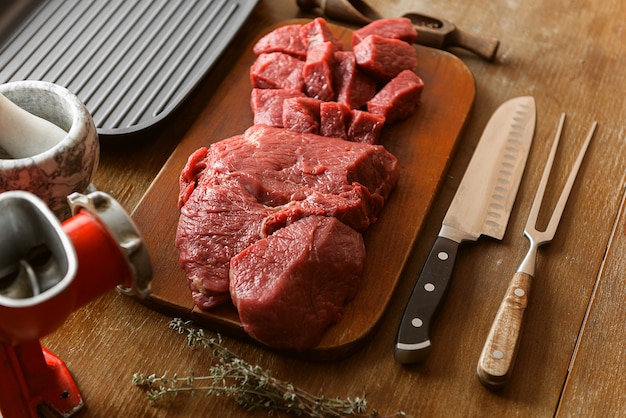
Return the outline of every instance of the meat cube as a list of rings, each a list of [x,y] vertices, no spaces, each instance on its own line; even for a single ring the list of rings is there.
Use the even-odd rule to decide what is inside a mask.
[[[331,42],[324,42],[315,45],[309,49],[302,72],[305,85],[305,93],[310,97],[326,101],[334,100],[335,96],[335,91],[333,87],[333,70],[335,65],[334,54],[335,48]]]
[[[307,48],[300,38],[300,30],[302,25],[298,24],[293,24],[279,27],[260,38],[253,47],[253,51],[257,56],[264,53],[279,52],[288,54],[303,60],[306,58]]]
[[[383,87],[367,104],[368,111],[374,114],[381,115],[386,118],[386,123],[391,124],[404,119],[411,115],[419,105],[421,96],[424,86],[422,79],[413,72],[409,70],[405,70]]]
[[[352,39],[352,46],[353,48],[369,35],[377,35],[391,39],[398,39],[411,44],[416,40],[418,34],[413,24],[410,19],[403,17],[398,18],[387,18],[375,20],[369,24],[353,32]]]
[[[327,22],[322,18],[317,18],[312,21],[302,26],[300,30],[300,38],[304,45],[309,49],[318,44],[326,42],[331,42],[334,46],[336,50],[343,50],[343,44],[332,32],[328,26]]]
[[[325,331],[341,319],[345,305],[354,299],[358,289],[365,259],[365,248],[361,234],[332,217],[312,216],[298,221],[245,249],[231,259],[230,292],[244,329],[253,338],[269,346],[300,351],[312,348],[319,344]]]
[[[270,126],[283,127],[283,102],[287,99],[297,97],[307,97],[304,93],[300,91],[283,89],[258,89],[256,88],[252,90],[251,99],[251,106],[254,116],[254,124],[264,124]]]
[[[297,97],[287,99],[283,102],[282,123],[284,127],[295,132],[304,133],[309,133],[318,134],[320,123],[320,108],[321,100],[316,99],[309,97]]]
[[[367,112],[358,110],[353,110],[350,124],[348,130],[347,136],[349,141],[371,144],[376,144],[378,142],[382,128],[385,123],[385,117]]]
[[[414,47],[403,41],[396,39],[390,39],[375,35],[369,35],[354,48],[357,65],[381,81],[387,81],[393,78],[401,72],[407,69],[415,72],[418,64],[417,53]]]
[[[363,72],[357,67],[354,53],[350,51],[338,51],[334,54],[336,63],[334,75],[334,83],[337,94],[337,102],[345,104],[351,108],[360,108],[364,106],[368,100],[372,98],[375,94],[377,89],[376,81]]]
[[[302,74],[304,62],[289,55],[279,52],[273,52],[259,55],[250,70],[250,77],[253,88],[288,89],[303,91],[304,85],[304,80]]]
[[[348,140],[347,129],[352,113],[350,108],[345,104],[334,102],[324,102],[320,104],[320,132],[321,136],[339,138],[344,140]]]

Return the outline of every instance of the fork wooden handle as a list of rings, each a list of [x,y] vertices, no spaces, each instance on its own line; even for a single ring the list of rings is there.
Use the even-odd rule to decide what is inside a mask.
[[[525,312],[533,277],[527,273],[516,272],[509,285],[505,296],[499,308],[485,343],[477,365],[477,374],[482,384],[491,389],[497,389],[503,386],[508,380],[512,371],[520,339]]]

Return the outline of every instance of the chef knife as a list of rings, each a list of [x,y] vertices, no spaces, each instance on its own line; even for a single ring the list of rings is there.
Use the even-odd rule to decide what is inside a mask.
[[[476,241],[482,234],[501,240],[504,235],[506,227],[524,169],[534,134],[536,113],[534,97],[525,96],[512,99],[502,104],[493,114],[485,128],[456,193],[442,223],[442,227],[422,270],[405,309],[398,331],[394,352],[395,361],[406,364],[424,361],[431,349],[429,331],[446,292],[452,273],[458,248],[462,241]]]

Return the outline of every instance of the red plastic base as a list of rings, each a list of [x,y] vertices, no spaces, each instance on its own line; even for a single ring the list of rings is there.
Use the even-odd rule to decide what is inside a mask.
[[[62,360],[48,350],[42,347],[38,341],[14,346],[6,345],[0,345],[0,369],[2,376],[0,380],[0,410],[2,418],[38,418],[38,407],[43,404],[46,408],[61,417],[69,417],[81,409],[83,405],[83,400],[73,379],[68,369]]]

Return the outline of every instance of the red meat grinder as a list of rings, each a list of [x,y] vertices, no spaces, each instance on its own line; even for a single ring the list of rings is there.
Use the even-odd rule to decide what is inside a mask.
[[[74,214],[61,224],[46,205],[37,197],[25,191],[11,191],[0,194],[0,415],[4,418],[38,417],[43,411],[52,411],[62,417],[70,417],[82,407],[83,401],[74,381],[62,360],[41,346],[38,340],[56,330],[73,311],[117,286],[120,291],[144,297],[148,295],[152,271],[149,255],[137,228],[119,203],[105,193],[96,192],[85,195],[74,193],[67,198]]]

